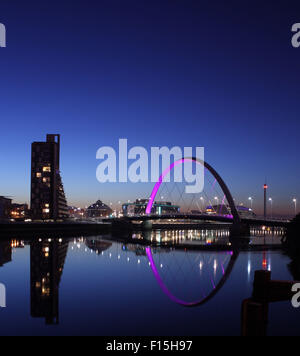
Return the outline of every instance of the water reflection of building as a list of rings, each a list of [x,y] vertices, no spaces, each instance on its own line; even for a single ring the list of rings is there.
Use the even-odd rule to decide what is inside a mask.
[[[149,199],[138,199],[133,203],[127,203],[122,205],[124,217],[125,216],[140,215],[145,215],[146,208],[149,201]],[[180,209],[180,207],[176,205],[172,205],[172,203],[170,202],[165,202],[159,201],[161,202],[154,202],[151,212],[151,214],[159,215],[174,214],[179,213]]]
[[[31,313],[32,317],[44,317],[47,324],[58,324],[59,320],[59,285],[68,249],[68,242],[60,242],[57,240],[46,240],[44,241],[33,241],[30,245],[31,285]]]
[[[132,252],[137,256],[146,256],[146,253],[145,246],[143,246],[136,244],[127,244],[122,246],[122,251],[127,252]]]
[[[11,240],[11,246],[13,249],[24,248],[25,246],[25,244],[23,240]]]
[[[143,239],[153,242],[151,243],[168,244],[179,244],[186,243],[209,244],[207,245],[216,244],[222,244],[226,245],[229,241],[229,234],[230,236],[229,228],[223,227],[223,229],[221,224],[220,228],[216,229],[212,228],[194,229],[162,230],[155,230],[136,233],[131,238],[138,239]]]
[[[112,243],[100,240],[93,240],[87,239],[85,242],[86,246],[92,250],[99,254],[100,253],[106,250],[112,246]]]
[[[1,267],[5,264],[12,261],[12,252],[11,241],[1,241],[0,244],[0,267]]]

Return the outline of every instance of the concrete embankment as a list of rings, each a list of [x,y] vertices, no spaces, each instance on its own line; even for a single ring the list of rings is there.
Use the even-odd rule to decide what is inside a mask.
[[[97,234],[108,233],[111,231],[111,224],[107,223],[70,223],[66,222],[58,223],[60,222],[46,223],[28,223],[19,222],[15,223],[0,223],[0,238],[11,237],[18,237],[23,238],[29,236],[38,236],[51,235],[55,234],[61,236],[68,236],[72,237],[93,235]]]

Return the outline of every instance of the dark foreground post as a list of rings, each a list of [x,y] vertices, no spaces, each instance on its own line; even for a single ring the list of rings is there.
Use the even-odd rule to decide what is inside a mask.
[[[279,301],[291,300],[293,296],[292,287],[296,282],[294,281],[271,281],[271,271],[260,270],[255,272],[253,287],[253,293],[251,298],[247,299],[242,302],[242,336],[264,336],[266,335],[268,320],[268,307],[269,303]]]
[[[267,318],[268,314],[267,312],[268,308],[267,303],[263,303],[255,302],[251,298],[243,301],[242,306],[242,336],[266,336],[267,324],[268,320]]]

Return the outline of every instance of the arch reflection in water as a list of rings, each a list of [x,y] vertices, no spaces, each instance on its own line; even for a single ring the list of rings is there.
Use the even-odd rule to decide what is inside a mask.
[[[224,269],[224,264],[220,263],[222,274],[220,280],[216,283],[215,279],[210,276],[209,275],[211,284],[210,292],[206,293],[197,299],[193,301],[186,301],[181,298],[177,297],[167,286],[161,275],[157,266],[154,260],[151,247],[147,247],[146,252],[151,268],[155,278],[163,292],[167,295],[169,299],[178,304],[187,307],[193,307],[201,305],[205,303],[215,296],[222,287],[226,281],[230,274],[234,266],[236,260],[238,256],[238,252],[230,251],[215,253],[213,254],[220,256],[225,256],[230,257],[226,267]],[[212,267],[215,272],[217,264],[216,259],[213,259],[213,265]],[[162,265],[159,266],[162,267]]]

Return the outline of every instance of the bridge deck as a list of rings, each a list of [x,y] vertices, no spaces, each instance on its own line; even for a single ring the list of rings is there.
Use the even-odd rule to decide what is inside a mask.
[[[233,217],[210,215],[203,215],[197,214],[193,215],[181,214],[177,214],[175,215],[152,215],[148,216],[146,215],[136,216],[132,216],[121,218],[123,220],[134,222],[138,222],[162,220],[170,220],[170,223],[172,220],[181,221],[189,221],[198,222],[200,221],[215,222],[231,224],[233,223]],[[289,221],[277,220],[250,219],[241,218],[241,222],[250,226],[259,226],[278,227],[282,227],[287,228]],[[118,221],[121,219],[112,219]]]

